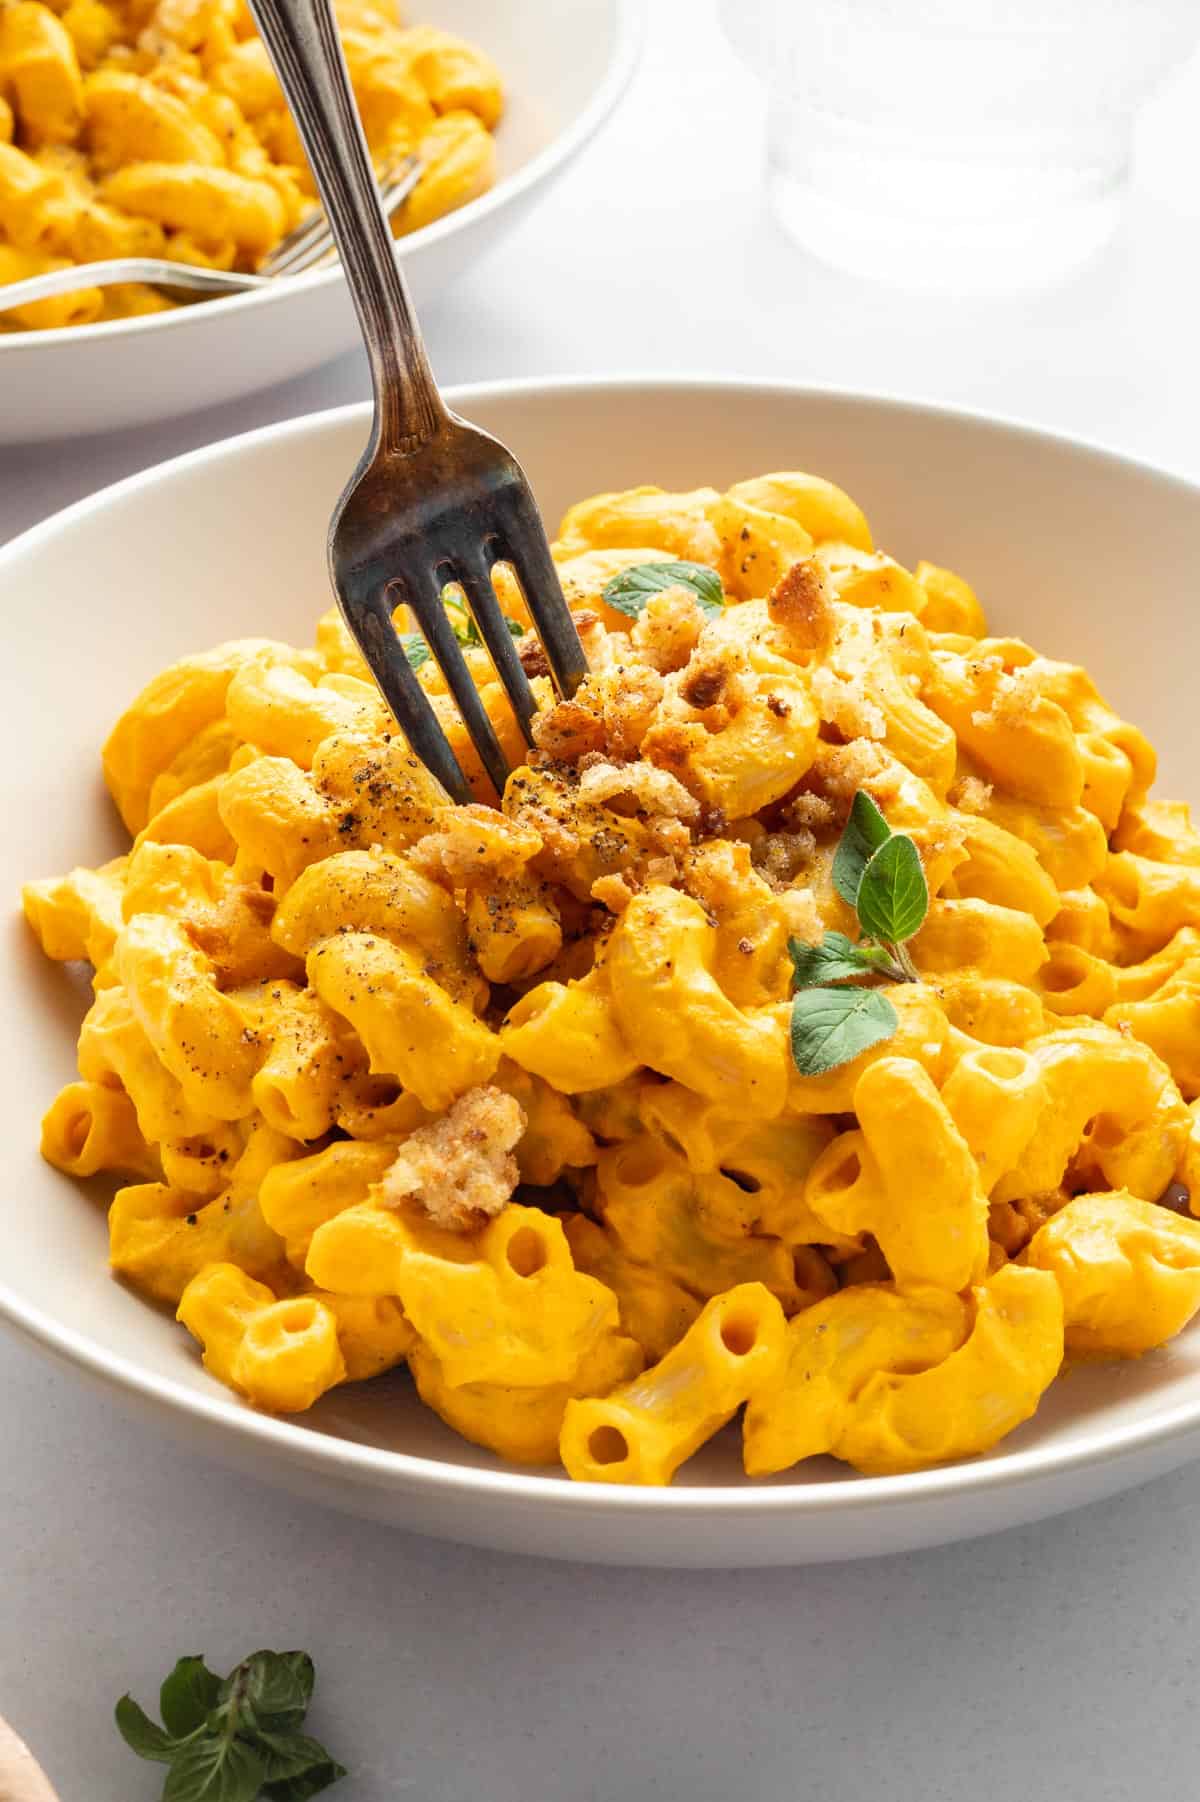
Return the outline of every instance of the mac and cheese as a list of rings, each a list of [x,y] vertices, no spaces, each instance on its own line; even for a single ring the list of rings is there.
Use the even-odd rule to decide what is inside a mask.
[[[458,1432],[509,1459],[562,1462],[573,1478],[658,1483],[743,1410],[746,1471],[769,1474],[821,1453],[885,1474],[983,1452],[1032,1414],[1065,1358],[1134,1356],[1179,1332],[1200,1301],[1200,838],[1183,806],[1150,799],[1154,752],[1101,698],[1085,671],[988,632],[978,599],[958,575],[877,552],[860,509],[828,482],[780,472],[727,491],[608,493],[569,510],[554,552],[591,666],[575,697],[557,702],[511,573],[495,575],[540,707],[526,753],[484,650],[463,651],[515,769],[501,798],[491,791],[432,660],[419,672],[477,794],[455,807],[404,744],[336,612],[321,619],[311,650],[252,638],[185,658],[151,682],[112,730],[102,761],[132,848],[109,864],[28,885],[25,912],[47,956],[94,966],[94,1000],[80,1031],[78,1072],[45,1114],[43,1155],[69,1175],[118,1174],[110,1215],[111,1266],[134,1289],[175,1309],[214,1374],[260,1408],[299,1411],[333,1387],[407,1362],[421,1398]],[[792,946],[858,933],[836,852],[860,793],[915,847],[930,901],[900,966],[857,978],[893,1008],[885,1037],[852,1056],[809,1068],[791,1049]],[[75,133],[89,86],[28,75],[47,146]],[[243,106],[270,98],[251,38],[228,43]],[[54,28],[103,33],[104,8],[74,2]],[[132,127],[113,112],[97,142],[122,147]],[[375,123],[394,118],[377,86]]]
[[[250,271],[311,210],[317,193],[298,136],[245,0],[4,0],[0,7],[0,303],[4,284],[77,263],[132,256],[160,257],[217,268]],[[336,0],[343,43],[371,154],[380,168],[412,152],[422,160],[420,180],[393,220],[397,235],[411,232],[483,193],[495,179],[494,131],[504,106],[500,76],[484,52],[440,29],[401,24],[395,0]],[[61,327],[158,311],[172,304],[154,288],[128,284],[86,289],[0,313],[0,331]]]

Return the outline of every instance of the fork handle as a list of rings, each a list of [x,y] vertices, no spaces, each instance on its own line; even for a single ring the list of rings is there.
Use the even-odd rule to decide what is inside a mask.
[[[407,455],[434,437],[449,419],[433,377],[381,202],[338,34],[331,0],[249,0],[250,8],[274,66],[309,159],[350,286],[370,364],[375,400],[375,441],[388,451]]]

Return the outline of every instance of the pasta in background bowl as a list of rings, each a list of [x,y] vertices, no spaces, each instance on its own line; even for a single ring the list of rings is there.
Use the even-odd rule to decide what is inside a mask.
[[[4,1310],[31,1334],[152,1405],[160,1415],[236,1461],[353,1508],[479,1541],[580,1556],[685,1563],[782,1562],[890,1549],[982,1530],[1098,1495],[1187,1456],[1196,1443],[1200,1396],[1192,1334],[1131,1363],[1081,1365],[1043,1397],[1035,1418],[982,1459],[914,1474],[856,1477],[825,1459],[807,1458],[794,1469],[749,1486],[738,1474],[737,1439],[721,1435],[680,1471],[674,1490],[643,1493],[623,1486],[571,1487],[541,1469],[516,1473],[465,1446],[416,1407],[403,1377],[335,1388],[300,1423],[271,1419],[216,1391],[173,1326],[104,1280],[105,1243],[101,1215],[22,1148],[48,1093],[72,1078],[71,1039],[86,1000],[81,991],[64,989],[61,972],[39,969],[25,936],[13,935],[6,975],[32,1039],[5,1073],[5,1127],[14,1173],[9,1202],[10,1230],[0,1290]],[[609,384],[484,391],[457,397],[460,408],[512,440],[552,517],[579,494],[626,486],[630,476],[645,475],[681,492],[710,483],[741,501],[736,543],[765,555],[768,541],[740,538],[760,523],[751,509],[768,496],[733,486],[760,469],[819,469],[868,504],[876,538],[910,568],[921,554],[972,576],[988,602],[993,631],[1009,635],[986,655],[963,656],[979,627],[961,591],[927,567],[920,579],[927,592],[941,585],[936,607],[921,605],[950,675],[973,669],[975,681],[1021,668],[1013,639],[1025,633],[1052,657],[1070,658],[1079,645],[1106,698],[1125,716],[1149,718],[1164,755],[1163,792],[1187,793],[1189,745],[1186,724],[1171,703],[1171,659],[1142,654],[1148,627],[1170,635],[1177,662],[1185,660],[1191,626],[1183,604],[1190,565],[1200,547],[1200,498],[1188,485],[1051,438],[931,410],[792,390],[679,384]],[[66,671],[60,740],[19,716],[8,722],[10,814],[19,824],[3,860],[12,887],[29,874],[86,860],[97,866],[122,847],[99,802],[87,802],[96,746],[110,722],[113,695],[125,696],[196,644],[194,620],[204,612],[208,637],[254,634],[300,640],[305,619],[323,606],[320,547],[325,515],[364,421],[358,412],[302,422],[191,457],[93,501],[28,536],[0,560],[2,588],[64,583],[85,558],[97,609],[80,627],[79,668]],[[1019,1361],[1027,1376],[1037,1362],[1034,1390],[1041,1393],[1060,1360],[1062,1327],[1060,1294],[1067,1303],[1068,1331],[1099,1334],[1090,1346],[1079,1336],[1075,1350],[1138,1351],[1174,1330],[1190,1308],[1163,1295],[1132,1316],[1103,1320],[1083,1287],[1071,1288],[1072,1238],[1070,1210],[1050,1208],[1029,1249],[1031,1223],[1008,1218],[999,1186],[988,1180],[993,1193],[992,1242],[1011,1236],[997,1260],[966,1251],[967,1279],[977,1282],[974,1332],[945,1312],[965,1278],[920,1265],[921,1250],[888,1248],[893,1263],[929,1281],[922,1369],[935,1376],[953,1365],[955,1349],[987,1336],[993,1355],[1004,1358],[1004,1332],[1033,1332]],[[841,1164],[849,1150],[847,1113],[852,1099],[867,1143],[857,1163],[896,1144],[898,1114],[913,1144],[922,1132],[933,1132],[923,1157],[944,1156],[928,1147],[952,1144],[936,1124],[949,1111],[979,1158],[981,1123],[995,1118],[996,1108],[978,1105],[979,1083],[990,1092],[1018,1082],[1023,1055],[1043,1060],[1042,1082],[1058,1067],[1054,1020],[1040,1019],[1039,1030],[991,1034],[953,1068],[916,1082],[929,1030],[899,1038],[872,1064],[871,1096],[826,1097],[831,1113],[804,1157],[810,1172],[805,1194],[818,1207],[833,1207],[848,1238],[861,1229]],[[1150,1113],[1125,1121],[1121,1144],[1103,1132],[1087,1151],[1106,1176],[1084,1186],[1093,1193],[1128,1188],[1134,1200],[1094,1204],[1089,1231],[1125,1237],[1126,1250],[1160,1230],[1157,1263],[1187,1275],[1166,1240],[1190,1241],[1189,1222],[1148,1200],[1162,1165],[1177,1169],[1190,1129],[1189,1111],[1168,1078],[1146,1088]],[[617,1110],[598,1137],[615,1149],[599,1153],[614,1168],[603,1179],[609,1216],[635,1229],[639,1217],[632,1189],[681,1158],[677,1146],[703,1128],[705,1103],[674,1109],[673,1092],[703,1078],[704,1040],[697,1039],[691,1065],[672,1072],[658,1047],[642,1044],[639,1059],[674,1079],[657,1087],[654,1168],[641,1169]],[[799,1311],[788,1280],[764,1266],[729,1279],[729,1306],[711,1330],[736,1360],[759,1332],[774,1334],[767,1302],[812,1325],[856,1296],[879,1295],[869,1280]],[[1030,981],[1035,969],[1018,931],[1003,941],[1025,970],[977,974],[975,995],[959,994],[953,1031],[963,1032],[972,1007],[1017,1004],[1002,984],[1014,982],[1052,1014],[1079,971],[1065,954],[1050,983]],[[961,891],[978,885],[961,864],[958,884],[930,880],[942,910],[933,942],[913,941],[927,972],[938,963],[948,913],[959,913],[953,968],[970,960],[962,953],[969,915],[1003,904]],[[1006,858],[985,868],[1000,839],[984,828],[969,861],[984,887],[1009,877],[1033,885],[1033,912],[1052,917],[1045,873],[1007,846]],[[1111,858],[1112,918],[1127,910],[1126,877],[1137,859],[1165,863],[1163,834],[1179,836],[1178,815],[1146,815],[1139,842]],[[973,734],[971,786],[955,797],[970,819],[986,819],[989,749],[978,739],[989,711],[976,695],[951,729],[961,741]],[[244,546],[265,517],[279,522],[270,544],[273,585],[253,600],[253,618],[231,586]],[[908,731],[908,757],[926,756],[929,782],[942,782],[933,765],[946,748],[930,730],[918,746],[915,715],[900,693],[879,691],[886,720],[883,739],[864,735],[889,756],[888,731]],[[245,1306],[270,1307],[275,1292],[236,1292],[236,1269],[216,1288],[193,1295],[190,1324],[201,1332]],[[1095,1115],[1089,1085],[1120,1087],[1102,1072],[1090,1078],[1079,1061],[1090,1042],[1086,1028],[1076,1033],[1061,1093],[1083,1127]],[[547,1252],[522,1237],[537,1220],[507,1207],[487,1231],[505,1231],[496,1253],[520,1276]],[[861,547],[857,558],[840,551],[830,563],[830,584],[872,583],[904,588],[905,574]],[[578,557],[612,555],[612,535],[625,532],[614,511],[593,510],[573,520]],[[1130,769],[1147,770],[1142,743],[1108,713],[1092,711],[1086,731],[1120,750]],[[99,620],[134,617],[136,590],[172,597],[121,650]],[[37,691],[42,626],[31,619],[18,643],[15,694]],[[478,1380],[480,1372],[447,1364],[445,1347],[425,1372],[422,1388],[437,1406],[439,1392]],[[603,1289],[613,1249],[591,1244],[583,1227],[569,1230],[576,1264],[594,1269]],[[840,1448],[829,1440],[773,1453],[765,1428],[750,1468],[777,1470],[803,1452]],[[890,824],[915,834],[929,862],[939,849],[922,831],[918,812],[904,814],[903,782],[890,806]],[[898,1470],[903,1464],[863,1449],[862,1422],[839,1450],[865,1470]],[[1088,747],[1093,782],[1102,784],[1105,810],[1123,806],[1112,788],[1114,761],[1097,745]],[[363,1133],[340,1143],[379,1165],[366,1179],[378,1181],[396,1152]],[[47,804],[32,818],[21,788],[32,742]],[[1102,584],[1107,594],[1138,588],[1139,603],[1098,620],[1093,598]],[[343,1288],[347,1249],[333,1246],[317,1280],[335,1297]],[[622,1428],[611,1414],[589,1424],[585,1439],[603,1463],[615,1444],[596,1430]],[[951,1423],[963,1392],[947,1393],[925,1410],[925,1425]],[[320,909],[317,896],[304,896],[305,876],[290,872],[296,919]],[[1021,783],[1054,781],[1054,759],[1045,745]],[[1113,1031],[1116,1021],[1093,1029],[1137,1061],[1136,1036]],[[675,555],[706,552],[700,540],[663,542],[660,530],[650,549]],[[616,1341],[611,1368],[591,1385],[593,1392],[628,1379]],[[245,724],[254,705],[257,679],[239,677],[238,716]],[[176,599],[171,572],[193,565],[204,572]],[[327,681],[326,695],[356,701],[353,675]],[[132,825],[148,805],[149,787],[123,795]],[[637,468],[630,469],[627,423],[632,410],[640,421]],[[763,697],[783,698],[787,670],[771,668]],[[1131,945],[1126,967],[1161,957],[1156,946]],[[669,1329],[659,1353],[680,1337],[703,1330],[682,1320]],[[723,617],[731,630],[754,617],[753,601],[747,613],[732,605]],[[138,568],[129,570],[126,528],[136,521]],[[1175,931],[1164,918],[1132,923],[1132,931]],[[1056,833],[1050,855],[1072,856],[1070,834]],[[1036,1151],[1042,1163],[1055,1163],[1057,1152],[1043,1132]],[[882,1244],[888,1244],[882,1198],[871,1221]],[[713,1415],[727,1416],[743,1397],[728,1390]],[[644,961],[645,931],[633,935],[634,965]],[[798,1248],[812,1238],[789,1227],[782,1239]],[[821,703],[826,714],[849,698],[831,691]],[[236,1379],[234,1345],[228,1357],[211,1359]],[[690,522],[677,516],[673,531],[698,531],[696,509]],[[334,860],[371,855],[354,847],[333,850]],[[537,1053],[513,1040],[510,1048],[532,1065]],[[420,1099],[436,1112],[449,1099],[431,1092]],[[126,953],[125,982],[144,983]],[[749,1412],[751,1428],[767,1390],[761,1386]],[[904,1162],[897,1145],[894,1178],[902,1187]],[[513,1368],[509,1384],[528,1384],[528,1371]],[[163,1299],[178,1301],[177,1277],[171,1277]],[[977,1193],[962,1219],[980,1220]],[[947,1454],[944,1439],[916,1460]],[[738,565],[724,572],[728,589],[738,586]],[[856,598],[842,592],[835,606],[853,610]],[[1030,1413],[1036,1393],[1003,1426]],[[1180,1082],[1190,1095],[1193,1078],[1180,1063]],[[1099,708],[1079,691],[1070,706]],[[335,970],[325,991],[337,1009]],[[138,956],[157,956],[152,934]],[[852,533],[854,515],[847,513],[837,530]],[[118,1005],[121,986],[99,991]],[[937,703],[948,716],[957,703],[942,696]],[[679,889],[651,890],[655,894],[687,899]],[[551,1038],[560,1058],[569,1034]],[[564,1271],[568,1265],[551,1249],[549,1263]],[[1180,1051],[1161,1040],[1165,1056],[1175,1061]],[[1078,933],[1051,943],[1081,946]],[[1015,1184],[1014,1193],[1028,1194],[1033,1179]],[[249,1281],[272,1280],[263,1265]],[[808,1276],[819,1283],[821,1254]],[[753,795],[759,811],[772,800]],[[919,660],[919,641],[905,654]],[[1004,1117],[1020,1111],[1010,1099]],[[729,795],[731,815],[742,811]]]
[[[312,189],[289,121],[274,103],[273,82],[240,6],[154,6],[147,0],[12,1],[0,39],[0,278],[12,281],[45,263],[147,253],[249,269],[301,215]],[[384,10],[348,0],[342,18],[372,148],[379,160],[415,147],[426,167],[420,185],[397,217],[398,251],[418,306],[424,307],[510,227],[598,128],[630,78],[640,39],[643,0],[570,0],[565,6],[504,0],[430,0],[429,7],[398,9],[412,34],[397,33]],[[358,334],[341,271],[334,266],[256,292],[171,307],[149,289],[86,290],[32,310],[24,321],[0,321],[0,443],[17,443],[134,425],[227,400],[305,372],[355,346]],[[471,47],[452,55],[444,34]],[[497,121],[496,70],[503,93]]]
[[[44,0],[11,0],[0,14],[0,105],[0,287],[66,266],[129,256],[161,257],[201,267],[252,272],[316,206],[316,186],[274,71],[244,0],[156,0],[72,0],[61,12]],[[504,112],[501,72],[480,47],[426,25],[409,25],[389,1],[341,0],[337,19],[370,151],[381,174],[402,157],[416,155],[422,166],[417,186],[393,219],[393,232],[404,236],[487,192],[495,179],[495,133]],[[87,288],[0,314],[0,332],[62,328],[167,311],[174,303],[153,287],[132,283]]]

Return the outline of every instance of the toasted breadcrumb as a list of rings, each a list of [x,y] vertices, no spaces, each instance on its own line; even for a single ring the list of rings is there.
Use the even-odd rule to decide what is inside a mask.
[[[581,644],[590,669],[594,671],[607,667],[615,660],[621,639],[614,640],[607,631],[599,615],[593,610],[586,608],[571,609]]]
[[[593,883],[590,893],[593,899],[613,914],[620,915],[629,905],[642,885],[630,871],[611,873]]]
[[[785,890],[777,897],[790,936],[812,944],[819,944],[824,937],[825,924],[812,889],[807,887]]]
[[[643,886],[649,887],[657,885],[668,886],[679,880],[679,860],[685,853],[687,846],[686,836],[682,835],[682,843],[677,843],[673,855],[665,849],[662,855],[648,858],[640,873]]]
[[[778,630],[783,647],[791,654],[825,656],[833,646],[835,618],[819,564],[812,557],[793,563],[771,592],[767,602],[769,617]]]
[[[600,762],[583,769],[580,779],[580,796],[587,802],[602,803],[617,797],[634,799],[640,810],[649,815],[661,815],[690,822],[699,818],[699,803],[670,772],[646,763],[618,765],[608,762]]]
[[[518,1165],[512,1154],[526,1127],[526,1118],[518,1102],[498,1088],[487,1084],[472,1089],[458,1099],[444,1116],[418,1128],[405,1140],[380,1185],[380,1200],[390,1208],[414,1200],[436,1225],[452,1231],[470,1231],[505,1208],[519,1181]]]
[[[553,707],[536,715],[532,722],[532,734],[538,750],[554,761],[573,762],[590,753],[602,753],[606,742],[603,720],[599,711],[588,706],[588,698],[581,690],[573,699],[560,702]]]
[[[557,762],[573,762],[600,754],[619,760],[634,757],[653,720],[663,694],[663,680],[657,671],[630,661],[590,672],[572,698],[536,715],[531,728],[539,752]]]
[[[720,730],[744,705],[747,697],[746,678],[750,667],[740,647],[719,640],[702,639],[686,668],[676,679],[676,694],[688,709],[701,716],[709,730]]]
[[[641,665],[622,663],[604,673],[597,685],[608,750],[612,757],[619,760],[635,756],[654,718],[664,692],[664,682],[656,670]]]
[[[684,867],[682,883],[687,893],[699,902],[712,922],[724,926],[742,940],[740,950],[749,951],[774,937],[780,915],[775,894],[761,872],[754,867],[751,846],[726,840],[710,842],[697,849]]]
[[[421,838],[409,851],[410,861],[433,880],[444,881],[456,887],[517,877],[542,848],[542,839],[530,825],[506,817],[495,809],[481,804],[470,804],[442,813],[437,829]]]
[[[870,739],[861,739],[845,745],[819,747],[810,778],[817,778],[823,792],[834,806],[839,816],[846,814],[857,790],[876,781],[887,767],[887,757],[880,747]]]
[[[784,822],[788,827],[796,831],[805,830],[820,832],[832,826],[835,819],[835,811],[829,800],[824,796],[813,793],[802,793],[792,798],[783,810]]]
[[[680,585],[666,589],[651,597],[632,629],[631,640],[642,661],[662,673],[671,673],[685,667],[694,652],[706,623],[705,615],[692,591]]]
[[[1041,693],[1039,673],[1031,667],[1019,667],[1011,674],[1001,673],[995,676],[991,686],[991,698],[988,706],[974,710],[971,715],[972,723],[980,728],[995,725],[1018,726],[1024,723],[1030,714],[1043,710],[1047,698]],[[993,663],[999,659],[987,658],[971,665],[973,670],[985,670],[991,673]]]
[[[549,677],[552,672],[547,654],[540,638],[536,633],[531,631],[525,633],[516,646],[518,656],[525,674],[529,677]]]
[[[508,784],[503,803],[507,816],[536,832],[543,844],[544,861],[550,865],[569,862],[580,850],[580,825],[566,781],[547,777],[534,789],[529,778],[519,774]]]
[[[851,682],[823,666],[818,666],[811,673],[812,692],[823,721],[831,725],[848,739],[882,740],[886,734],[886,720],[882,709],[859,692]]]
[[[992,785],[975,776],[968,775],[964,777],[951,788],[948,798],[951,804],[961,811],[974,814],[984,814],[992,794]]]
[[[752,848],[753,865],[773,888],[781,889],[789,886],[798,874],[810,866],[816,847],[816,841],[812,832],[803,829],[798,831],[770,833]]]

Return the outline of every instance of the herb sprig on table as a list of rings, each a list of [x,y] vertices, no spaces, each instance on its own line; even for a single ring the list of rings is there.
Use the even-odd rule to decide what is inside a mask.
[[[881,988],[859,986],[863,978],[883,977],[895,983],[920,980],[906,944],[922,926],[929,906],[928,890],[916,846],[906,834],[893,831],[870,795],[859,789],[833,861],[832,880],[840,896],[856,913],[861,936],[856,941],[837,931],[827,931],[818,946],[794,939],[789,942],[795,985],[791,1019],[791,1051],[796,1066],[802,1075],[817,1075],[838,1067],[895,1034],[900,1020],[893,1005]]]
[[[320,1743],[300,1731],[313,1691],[315,1673],[311,1658],[304,1652],[259,1651],[243,1660],[223,1679],[209,1670],[201,1656],[181,1657],[159,1691],[162,1726],[152,1720],[128,1693],[115,1705],[116,1724],[127,1744],[141,1757],[169,1765],[162,1802],[253,1802],[260,1797],[273,1802],[306,1802],[347,1773]]]

